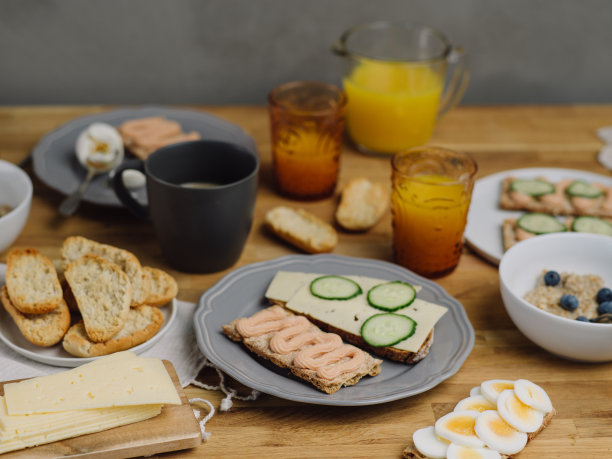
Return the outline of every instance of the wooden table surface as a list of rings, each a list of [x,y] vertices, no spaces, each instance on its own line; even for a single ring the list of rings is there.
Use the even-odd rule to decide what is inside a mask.
[[[497,268],[465,249],[457,270],[437,282],[464,305],[476,335],[475,347],[457,374],[424,394],[381,405],[351,408],[304,405],[262,394],[257,401],[235,401],[230,412],[218,412],[207,426],[212,438],[196,449],[164,455],[182,457],[364,457],[399,458],[415,429],[429,425],[467,395],[470,388],[489,378],[530,379],[546,388],[558,412],[549,427],[525,448],[520,458],[612,458],[612,364],[578,364],[558,358],[533,345],[515,328],[501,304]],[[441,121],[430,143],[471,152],[479,165],[478,178],[507,169],[538,166],[572,168],[610,175],[595,159],[601,146],[594,129],[612,124],[612,106],[474,106],[456,108]],[[64,237],[77,234],[123,247],[135,253],[146,264],[165,268],[179,280],[179,299],[192,301],[229,271],[206,275],[189,275],[172,270],[163,260],[151,227],[123,210],[83,204],[75,216],[61,219],[56,210],[63,197],[34,178],[34,197],[29,220],[13,247],[34,247],[55,258]],[[254,224],[246,246],[236,267],[297,252],[292,248],[272,238],[262,227],[263,214],[277,204],[298,205],[331,222],[338,197],[307,203],[298,203],[279,197],[273,189],[268,122],[265,107],[235,106],[230,107],[189,107],[195,110],[203,110],[242,126],[257,142],[262,163]],[[18,164],[45,133],[76,117],[115,108],[103,106],[0,107],[0,158]],[[333,253],[392,261],[391,238],[391,217],[389,211],[382,221],[367,234],[340,233],[339,243]],[[343,154],[339,184],[361,175],[385,183],[390,183],[389,159],[362,155],[347,145]],[[223,394],[188,386],[188,397],[203,396],[218,406]],[[204,371],[201,376],[207,382],[215,382],[214,372]],[[6,261],[7,251],[0,253],[0,261]]]

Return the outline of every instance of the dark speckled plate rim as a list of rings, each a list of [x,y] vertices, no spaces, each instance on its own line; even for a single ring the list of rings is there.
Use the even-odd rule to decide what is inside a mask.
[[[416,395],[431,389],[456,373],[472,350],[475,338],[473,328],[462,305],[439,285],[400,266],[384,261],[326,254],[322,255],[292,255],[248,265],[236,269],[226,275],[201,295],[194,316],[194,329],[199,347],[210,362],[241,383],[258,391],[289,400],[313,404],[340,406],[354,406],[380,404]],[[278,270],[361,275],[392,280],[398,279],[422,286],[419,297],[448,307],[448,311],[436,325],[434,342],[428,356],[414,366],[402,364],[383,359],[381,376],[362,379],[357,385],[343,388],[333,394],[325,394],[307,383],[279,374],[257,360],[241,345],[231,341],[221,333],[219,324],[228,323],[233,319],[254,313],[265,305],[263,294],[269,282]],[[252,280],[262,284],[256,293],[240,287],[241,283]],[[389,381],[382,378],[386,370],[395,373]]]

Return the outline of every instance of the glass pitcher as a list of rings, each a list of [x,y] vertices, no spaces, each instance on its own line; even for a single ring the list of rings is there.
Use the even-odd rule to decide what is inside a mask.
[[[453,47],[444,35],[432,28],[425,26],[381,21],[356,26],[346,31],[332,48],[335,53],[344,58],[343,83],[347,98],[346,125],[349,136],[359,150],[371,153],[392,154],[405,149],[425,144],[432,134],[436,121],[458,102],[464,94],[469,78],[468,68],[463,50],[459,47]],[[447,77],[447,72],[450,68],[453,72]]]

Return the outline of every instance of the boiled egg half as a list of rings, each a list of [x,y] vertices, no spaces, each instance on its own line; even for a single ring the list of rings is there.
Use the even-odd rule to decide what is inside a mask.
[[[488,400],[495,405],[497,402],[497,397],[502,391],[514,388],[514,381],[510,380],[504,380],[498,379],[496,380],[491,380],[485,381],[480,385],[481,394]]]
[[[515,381],[514,391],[517,398],[526,405],[534,409],[547,413],[551,412],[553,409],[552,403],[547,393],[538,385],[530,381],[522,379]]]
[[[515,454],[522,450],[525,446],[528,438],[526,433],[520,432],[515,429],[511,426],[494,410],[487,410],[478,414],[475,425],[475,431],[480,439],[490,448],[503,454],[510,455]]]
[[[517,430],[523,432],[534,432],[538,430],[543,423],[544,413],[540,411],[536,410],[521,402],[515,394],[514,390],[505,390],[498,396],[497,405],[497,410],[502,418],[510,425]]]
[[[500,453],[494,450],[486,448],[471,448],[451,443],[448,448],[446,458],[449,459],[500,459],[501,457]]]
[[[475,395],[466,398],[460,401],[456,406],[454,411],[471,410],[475,411],[480,412],[487,410],[492,410],[496,409],[496,405],[488,401],[484,396],[480,395]]]
[[[459,445],[475,448],[480,448],[484,446],[484,442],[478,438],[474,429],[476,420],[479,413],[473,410],[465,410],[461,411],[454,411],[438,419],[435,424],[435,433],[442,438]]]
[[[435,430],[433,426],[429,426],[415,431],[413,435],[413,442],[417,450],[423,455],[432,459],[445,459],[447,456],[447,449],[450,442],[436,435]]]

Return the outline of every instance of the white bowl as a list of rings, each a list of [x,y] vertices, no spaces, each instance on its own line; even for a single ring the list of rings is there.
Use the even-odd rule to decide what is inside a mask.
[[[0,218],[0,253],[10,246],[18,236],[26,223],[29,214],[33,190],[32,183],[29,177],[21,168],[7,161],[0,160],[0,205],[8,205],[12,207],[12,211]]]
[[[503,301],[507,311],[514,323],[524,335],[536,344],[554,354],[573,360],[592,362],[612,361],[612,324],[583,322],[562,317],[542,310],[526,302],[523,298],[526,293],[535,287],[537,279],[543,269],[570,272],[578,274],[596,274],[603,278],[605,286],[612,288],[612,237],[583,233],[557,233],[534,237],[516,244],[503,255],[499,267],[500,286]]]

